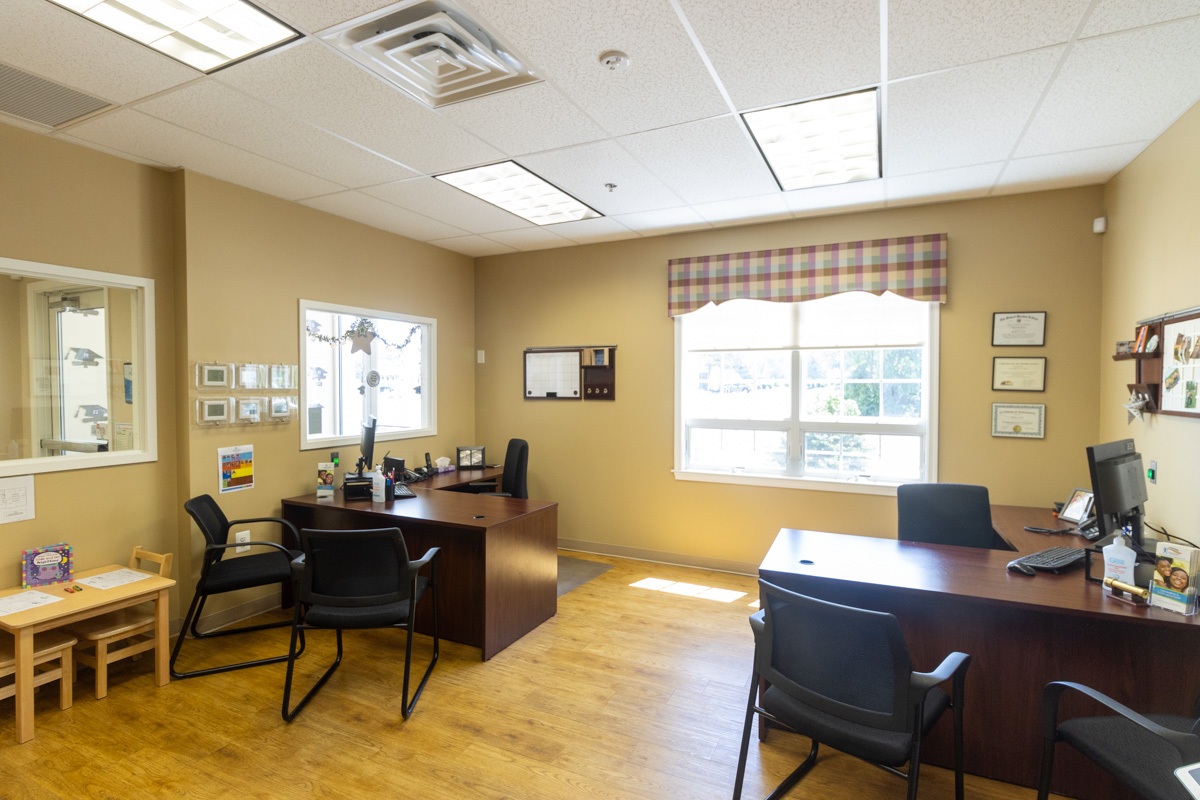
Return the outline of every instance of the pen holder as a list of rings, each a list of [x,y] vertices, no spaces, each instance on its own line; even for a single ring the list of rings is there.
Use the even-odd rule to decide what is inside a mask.
[[[385,489],[385,502],[394,500],[394,496],[395,486],[393,482],[387,482]]]

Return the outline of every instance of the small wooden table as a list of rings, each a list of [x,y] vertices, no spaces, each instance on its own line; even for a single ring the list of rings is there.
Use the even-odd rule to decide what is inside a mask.
[[[21,744],[34,738],[34,687],[33,640],[36,633],[65,626],[83,619],[149,601],[155,603],[155,682],[160,687],[169,682],[168,659],[169,603],[168,590],[176,581],[147,572],[144,579],[109,589],[97,589],[85,586],[81,591],[73,593],[64,592],[67,584],[56,584],[35,588],[62,600],[21,612],[0,616],[0,629],[13,633],[15,661],[16,741]],[[76,580],[122,569],[123,565],[112,565],[76,574]],[[15,588],[0,591],[1,598],[28,590]]]

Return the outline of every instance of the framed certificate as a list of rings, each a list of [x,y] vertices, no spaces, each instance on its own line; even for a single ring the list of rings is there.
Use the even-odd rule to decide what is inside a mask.
[[[1047,312],[994,312],[993,320],[992,346],[1043,346],[1045,342],[1045,328]]]
[[[993,357],[992,390],[997,391],[1045,391],[1046,357]]]
[[[1044,438],[1045,404],[1007,404],[993,403],[992,408],[992,437],[1027,438]]]

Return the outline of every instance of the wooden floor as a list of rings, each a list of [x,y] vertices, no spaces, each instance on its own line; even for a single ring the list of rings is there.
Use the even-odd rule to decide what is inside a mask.
[[[747,619],[757,587],[750,577],[572,553],[615,565],[613,569],[560,599],[556,616],[485,664],[476,649],[443,642],[441,660],[411,720],[401,721],[400,698],[403,633],[395,631],[348,632],[344,663],[292,725],[279,719],[284,664],[153,686],[150,658],[113,665],[108,698],[97,701],[91,693],[91,670],[81,669],[73,709],[59,711],[56,686],[43,687],[36,699],[37,738],[23,746],[14,743],[13,699],[0,701],[0,798],[411,798],[549,800],[730,798],[753,652]],[[855,759],[824,749],[819,764],[788,797],[864,800],[904,798],[903,782]],[[745,797],[760,800],[807,753],[807,739],[773,731],[766,744],[752,739]],[[282,630],[186,644],[180,665],[187,668],[286,651],[286,633]],[[747,593],[731,603],[628,586],[646,577]],[[333,659],[332,632],[313,636],[297,668],[303,688]],[[991,800],[1033,798],[1034,791],[967,776],[967,797]],[[922,773],[921,800],[953,797],[952,773],[928,767]],[[418,635],[413,654],[419,669],[429,655],[429,640]]]

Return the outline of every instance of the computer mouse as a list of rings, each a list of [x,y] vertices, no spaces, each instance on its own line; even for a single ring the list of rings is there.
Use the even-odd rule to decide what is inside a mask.
[[[1010,572],[1018,573],[1030,576],[1035,576],[1036,572],[1032,567],[1017,560],[1015,560],[1008,563],[1007,567]]]

